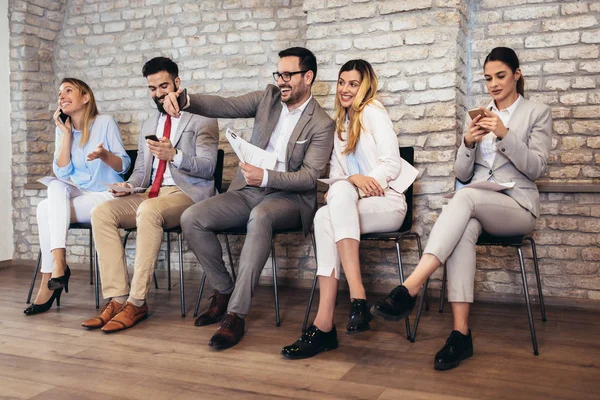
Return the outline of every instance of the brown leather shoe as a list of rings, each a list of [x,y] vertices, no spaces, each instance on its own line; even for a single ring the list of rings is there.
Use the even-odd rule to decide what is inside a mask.
[[[131,327],[148,316],[148,308],[146,302],[140,308],[127,301],[115,317],[113,317],[101,330],[106,333],[111,333],[123,330]]]
[[[195,321],[195,326],[203,326],[213,324],[219,322],[223,317],[226,313],[228,304],[231,294],[220,294],[216,289],[213,294],[210,298],[211,302],[207,311],[199,316]]]
[[[245,324],[245,320],[237,315],[238,314],[230,312],[227,313],[220,326],[212,337],[209,342],[209,346],[216,349],[224,349],[229,348],[237,344],[241,339],[244,334]]]
[[[96,317],[87,320],[81,323],[82,326],[89,329],[96,329],[101,328],[111,320],[120,310],[123,305],[114,300],[111,300],[104,305],[100,311],[100,314]]]

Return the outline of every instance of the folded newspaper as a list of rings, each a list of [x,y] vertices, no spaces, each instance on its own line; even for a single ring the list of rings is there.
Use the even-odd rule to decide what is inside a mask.
[[[62,182],[68,185],[78,188],[78,186],[72,182],[70,181],[60,179],[53,176],[47,176],[37,180],[37,182],[39,182],[45,185],[45,186],[49,186],[49,185],[52,181],[57,180]]]
[[[270,153],[244,140],[241,136],[229,128],[226,131],[226,137],[240,161],[264,169],[272,170],[275,168],[277,161],[277,153]]]

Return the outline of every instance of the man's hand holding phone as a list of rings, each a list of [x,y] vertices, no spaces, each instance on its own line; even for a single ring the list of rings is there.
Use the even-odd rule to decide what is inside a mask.
[[[145,136],[148,148],[153,155],[160,160],[172,161],[176,153],[176,151],[171,142],[170,139],[164,137],[158,138],[154,134]]]
[[[164,110],[170,115],[175,118],[179,118],[181,110],[187,107],[188,104],[187,99],[188,101],[187,89],[179,88],[176,92],[172,92],[167,94],[164,99],[163,106]]]
[[[132,194],[129,192],[124,192],[118,191],[111,189],[109,189],[108,192],[113,194],[114,197],[121,197],[126,196]],[[114,183],[115,186],[118,186],[126,188],[131,188],[133,187],[126,182],[117,182],[119,183]]]

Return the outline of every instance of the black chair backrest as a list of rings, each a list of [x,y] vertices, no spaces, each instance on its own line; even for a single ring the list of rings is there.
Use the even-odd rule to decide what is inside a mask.
[[[404,221],[400,229],[401,233],[402,232],[410,231],[412,229],[413,205],[413,189],[414,183],[406,190],[405,195],[407,206],[407,211],[405,216]],[[414,147],[400,147],[400,154],[402,158],[410,164],[414,165]]]
[[[220,149],[218,149],[217,161],[214,173],[214,177],[215,189],[219,192],[217,193],[222,193],[222,179],[223,175],[224,155],[224,150]]]
[[[131,163],[130,167],[127,172],[123,175],[124,180],[127,181],[130,177],[134,169],[136,159],[137,159],[138,150],[136,149],[132,149],[134,150],[126,150],[127,155],[131,158]]]

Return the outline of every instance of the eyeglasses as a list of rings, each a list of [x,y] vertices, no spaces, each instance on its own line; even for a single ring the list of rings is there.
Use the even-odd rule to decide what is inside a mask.
[[[281,73],[277,72],[273,72],[273,77],[276,82],[280,77],[284,82],[288,82],[290,81],[292,76],[301,73],[305,73],[309,71],[307,70],[300,70],[302,71],[288,72],[283,72]]]

